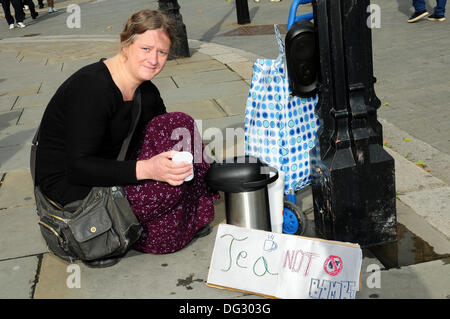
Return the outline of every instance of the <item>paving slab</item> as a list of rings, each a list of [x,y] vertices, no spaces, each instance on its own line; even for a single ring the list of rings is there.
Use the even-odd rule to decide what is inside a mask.
[[[186,57],[178,58],[175,60],[174,61],[178,64],[182,64],[196,62],[211,60],[212,59],[211,56],[208,55],[200,52],[196,49],[193,49],[190,45],[190,52],[191,56],[190,57]]]
[[[32,123],[21,125],[15,125],[9,126],[0,130],[0,148],[7,146],[18,145],[27,143],[31,143],[33,137],[38,126],[38,124]]]
[[[59,87],[63,82],[64,80],[59,81],[55,80],[51,80],[53,81],[43,81],[41,86],[39,90],[39,94],[47,94],[51,96],[53,96],[56,92]]]
[[[11,71],[11,79],[15,80],[20,79],[27,82],[34,79],[30,76],[30,74],[42,75],[48,72],[51,72],[50,68],[46,65],[46,61],[47,57],[43,55],[37,55],[27,54],[22,56],[22,58],[20,58],[20,62],[15,64],[13,69]],[[27,57],[33,57],[33,59],[29,59],[26,61]],[[57,73],[61,71],[59,68],[56,72],[51,73]]]
[[[160,92],[165,104],[170,104],[188,102],[192,102],[201,100],[210,99],[227,94],[227,95],[248,94],[249,86],[244,81],[241,80],[237,81],[232,81],[228,82],[211,84],[207,84],[203,85],[201,90],[194,90],[191,88],[181,88],[165,90],[161,90]]]
[[[384,147],[385,150],[394,158],[395,164],[395,184],[397,193],[403,193],[425,189],[443,187],[447,185],[442,181],[406,159],[398,153],[391,150],[390,148]]]
[[[0,157],[0,173],[4,173],[10,171],[29,168],[30,162],[30,149],[31,145],[26,144],[24,145],[15,145],[3,147],[1,148]]]
[[[232,49],[229,47],[219,45],[212,43],[207,43],[205,42],[200,46],[199,51],[204,54],[211,56],[219,55],[230,54]]]
[[[43,106],[46,106],[50,100],[52,96],[52,94],[48,93],[38,93],[40,94],[36,94],[24,96],[19,96],[19,97],[14,105],[14,109]]]
[[[231,81],[236,81],[241,79],[237,74],[233,72],[228,69],[223,70],[212,70],[204,72],[200,72],[189,74],[184,74],[176,75],[172,76],[172,77],[178,88],[192,88],[201,87],[206,84],[221,83]]]
[[[44,105],[41,104],[41,106],[32,106],[24,108],[23,112],[17,124],[20,125],[27,124],[31,124],[33,123],[37,125],[41,122],[42,117],[46,108],[46,104]]]
[[[16,125],[21,114],[23,110],[19,109],[17,110],[16,110],[0,113],[0,130],[1,130],[10,126]]]
[[[357,294],[357,298],[400,299],[447,299],[450,294],[450,257],[443,260],[439,260],[402,267],[398,269],[380,270],[380,289],[364,289],[364,284],[362,290]]]
[[[21,64],[26,64],[39,65],[44,66],[46,62],[47,58],[47,57],[37,54],[27,54],[23,56],[22,57],[20,61]]]
[[[379,273],[386,268],[378,261],[378,259],[369,252],[371,251],[363,250],[363,256],[361,268],[360,279],[360,285],[359,290],[356,294],[355,299],[362,299],[375,298],[379,296],[380,289],[373,285],[375,278],[373,278],[375,272]]]
[[[428,222],[432,226],[440,231],[450,239],[450,187],[441,187],[443,188],[425,189],[420,191],[410,192],[399,196],[400,200],[412,208]]]
[[[25,206],[34,205],[35,201],[34,196],[33,184],[30,171],[29,169],[22,169],[24,170],[11,171],[7,173],[0,188],[0,209],[10,208],[20,206]]]
[[[5,259],[9,259],[40,254],[43,253],[48,252],[44,239],[42,238],[38,223],[38,217],[36,213],[36,209],[34,205],[30,206],[18,207],[0,210],[0,234],[2,234],[0,238],[0,260]]]
[[[37,256],[33,256],[29,257],[19,258],[0,261],[0,299],[31,299],[32,288],[34,284],[36,274],[39,260]]]
[[[205,136],[204,135],[205,131],[209,128],[217,128],[221,130],[224,137],[226,136],[226,129],[235,129],[239,128],[244,129],[244,115],[236,115],[234,116],[229,116],[224,118],[210,119],[202,121],[202,131],[203,135],[202,135],[204,139],[208,140],[209,139]]]
[[[0,112],[5,112],[10,111],[13,107],[18,97],[16,96],[5,95],[7,94],[5,92],[3,96],[2,94],[0,97]],[[0,79],[0,83],[4,82],[2,80],[2,79]]]
[[[13,66],[15,70],[11,72],[5,80],[1,82],[0,93],[5,94],[5,93],[11,96],[26,95],[36,93],[40,85],[40,83],[35,76],[30,76],[31,71],[26,68],[21,66],[19,63]]]
[[[152,78],[152,83],[160,90],[165,90],[176,89],[177,87],[175,83],[172,78],[173,77],[157,77],[153,79]]]
[[[241,94],[230,96],[222,96],[215,98],[215,101],[224,109],[228,116],[233,116],[246,113],[245,112],[247,99],[248,97],[248,93],[246,94]]]
[[[48,81],[53,82],[53,81],[57,82],[61,82],[67,79],[68,76],[72,74],[72,71],[65,70],[61,71],[61,69],[53,69],[53,68],[46,65],[47,66],[43,66],[37,70],[36,70],[35,74],[36,72],[35,80],[38,81],[43,82]],[[41,92],[39,89],[39,93]],[[19,77],[18,75],[17,78]]]
[[[224,54],[212,55],[213,58],[227,65],[227,64],[237,62],[244,62],[248,60],[246,58],[239,55],[240,54],[232,53],[226,53]]]
[[[216,103],[212,100],[201,100],[199,101],[181,103],[167,104],[165,109],[169,112],[183,112],[190,115],[195,119],[202,119],[221,118],[227,116]]]
[[[90,59],[86,59],[74,61],[69,61],[65,60],[62,64],[62,67],[61,71],[66,73],[67,74],[72,74],[74,73],[83,67],[88,65],[99,61],[100,60],[96,58],[92,58]],[[108,58],[108,55],[107,57],[104,58]]]
[[[428,144],[422,140],[411,135],[405,131],[397,127],[390,122],[383,118],[379,118],[380,123],[383,125],[383,136],[385,141],[392,145],[392,149],[403,156],[406,156],[408,161],[413,162],[420,160],[425,162],[431,174],[446,183],[450,183],[450,155],[443,152]]]
[[[17,88],[17,86],[13,88],[3,88],[1,89],[6,91],[0,91],[10,96],[14,96],[31,95],[37,94],[41,85],[40,81],[39,83],[33,82],[35,83],[27,85],[25,82],[20,88]]]
[[[420,238],[430,246],[432,247],[434,252],[439,255],[443,255],[450,254],[450,239],[441,232],[436,229],[427,222],[424,217],[419,214],[400,200],[397,200],[396,205],[397,221],[407,227],[408,230],[415,235]]]
[[[242,61],[240,62],[230,62],[226,64],[235,72],[244,79],[249,80],[252,78],[253,68],[254,61]]]
[[[227,69],[224,65],[218,61],[213,59],[209,60],[187,63],[172,65],[167,65],[161,72],[158,76],[164,77],[176,75],[193,74],[191,73],[205,72],[215,70]]]
[[[3,47],[0,47],[0,53],[1,53],[3,58],[0,62],[0,66],[5,66],[5,67],[9,65],[10,66],[12,61],[15,62],[17,61],[17,52],[8,52],[5,50],[5,46],[1,46]]]

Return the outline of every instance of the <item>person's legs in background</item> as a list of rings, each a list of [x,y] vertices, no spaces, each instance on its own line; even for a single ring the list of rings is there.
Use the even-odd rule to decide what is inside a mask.
[[[445,8],[447,0],[437,0],[436,2],[436,6],[434,9],[434,13],[428,17],[428,20],[431,21],[437,21],[442,22],[446,20],[445,15]]]
[[[10,0],[2,0],[1,2],[5,16],[5,18],[9,26],[9,29],[13,29],[15,25],[14,24],[14,19],[11,14],[10,9],[10,4],[11,6]]]
[[[23,3],[29,7],[30,12],[32,19],[36,19],[39,14],[37,13],[35,9],[35,5],[33,1],[34,0],[23,0]]]
[[[10,0],[15,12],[14,16],[17,24],[20,28],[24,28],[25,26],[25,24],[23,22],[23,21],[25,17],[25,13],[24,13],[21,0]]]
[[[408,22],[411,23],[415,22],[429,15],[430,14],[426,11],[425,0],[413,0],[413,4],[415,11],[412,16],[408,19]]]
[[[47,0],[48,7],[48,11],[49,13],[56,12],[58,11],[54,8],[54,0]]]
[[[413,5],[416,12],[421,12],[426,11],[426,5],[425,0],[413,0]]]

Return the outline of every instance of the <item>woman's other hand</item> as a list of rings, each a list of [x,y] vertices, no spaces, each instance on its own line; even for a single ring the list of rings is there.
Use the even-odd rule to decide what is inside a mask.
[[[136,174],[137,180],[151,179],[158,181],[166,182],[172,186],[177,186],[182,184],[185,178],[192,174],[193,165],[185,162],[176,162],[172,161],[172,157],[178,152],[175,151],[171,151],[167,152],[161,153],[147,160],[138,161],[136,167]]]

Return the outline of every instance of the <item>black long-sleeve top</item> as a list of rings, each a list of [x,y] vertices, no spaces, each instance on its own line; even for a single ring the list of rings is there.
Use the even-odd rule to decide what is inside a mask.
[[[49,198],[62,205],[84,198],[93,186],[110,186],[136,183],[136,153],[146,125],[152,118],[166,112],[165,106],[155,85],[149,81],[142,83],[138,89],[141,93],[141,115],[124,161],[116,161],[122,144],[130,129],[132,102],[124,102],[121,92],[115,84],[107,67],[104,62],[100,61],[84,67],[68,78],[58,89],[46,108],[41,122],[39,140],[36,156],[36,183]]]

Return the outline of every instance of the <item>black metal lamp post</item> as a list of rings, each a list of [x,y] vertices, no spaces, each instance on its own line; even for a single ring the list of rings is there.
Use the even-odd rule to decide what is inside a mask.
[[[372,46],[371,30],[367,25],[369,0],[313,0],[315,33],[320,59],[319,100],[316,111],[321,123],[317,136],[318,143],[311,153],[312,188],[313,192],[315,224],[318,233],[328,239],[359,243],[362,247],[395,241],[397,232],[394,160],[382,147],[382,128],[377,119],[377,110],[381,104],[374,91],[374,84],[376,80],[373,75]]]
[[[182,17],[180,13],[180,7],[177,0],[158,0],[159,10],[161,11],[174,21],[174,25],[175,33],[177,40],[175,44],[169,57],[169,59],[181,57],[190,57],[190,54],[187,37],[186,28],[183,22]]]
[[[250,20],[248,4],[248,0],[236,0],[236,8],[237,20],[238,24],[247,24],[251,22]]]

